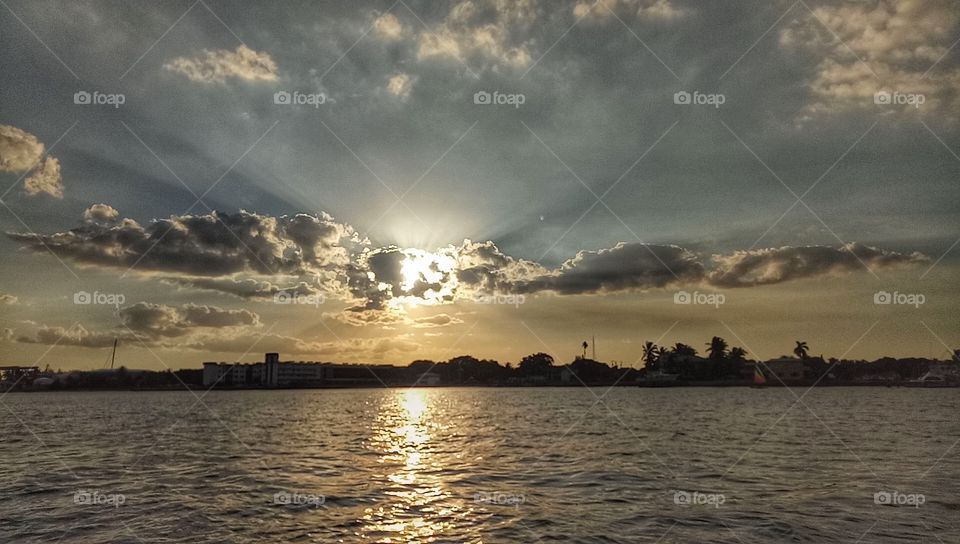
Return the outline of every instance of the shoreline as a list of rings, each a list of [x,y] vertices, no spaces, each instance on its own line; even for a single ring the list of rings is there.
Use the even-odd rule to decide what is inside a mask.
[[[761,389],[818,388],[838,388],[843,387],[866,388],[949,389],[960,388],[960,383],[893,383],[889,384],[877,383],[823,383],[815,384],[798,382],[782,384],[769,384],[759,387],[749,383],[684,382],[671,384],[655,383],[612,384],[608,383],[572,384],[507,385],[493,384],[447,384],[439,385],[393,384],[375,386],[367,384],[363,385],[332,385],[269,387],[221,387],[207,388],[200,385],[181,385],[177,387],[150,387],[146,388],[126,387],[84,388],[44,388],[0,389],[0,394],[25,393],[56,393],[121,391],[125,392],[214,391],[240,392],[247,391],[341,390],[378,389],[533,389],[560,388],[566,389],[599,388],[673,389],[688,388],[738,388]]]

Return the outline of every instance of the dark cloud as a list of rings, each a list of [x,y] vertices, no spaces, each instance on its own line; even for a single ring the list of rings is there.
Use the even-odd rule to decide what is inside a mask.
[[[321,290],[304,281],[285,286],[269,281],[250,278],[219,278],[197,277],[162,277],[161,281],[184,288],[208,290],[229,294],[244,299],[269,299],[282,292],[295,296],[306,296],[318,294]]]
[[[141,302],[131,306],[119,309],[119,315],[125,327],[136,333],[143,333],[152,338],[181,336],[189,334],[196,328],[256,327],[260,325],[259,315],[244,309],[225,309],[213,306],[187,304],[179,308],[158,304]]]
[[[547,290],[566,295],[575,294],[608,293],[628,290],[658,288],[673,284],[699,281],[703,274],[703,266],[692,252],[679,247],[620,242],[612,248],[595,251],[581,251],[573,258],[563,263],[555,273],[532,280],[528,285],[528,292]]]
[[[605,293],[636,289],[658,288],[673,284],[699,281],[703,274],[703,267],[694,254],[680,247],[621,242],[612,248],[595,251],[582,251],[556,269],[547,269],[536,263],[515,259],[504,254],[491,242],[475,243],[466,241],[458,253],[462,267],[458,274],[459,281],[485,292],[530,294],[548,290],[563,295]]]
[[[872,269],[922,263],[930,260],[925,255],[915,252],[908,255],[884,250],[857,243],[850,243],[838,248],[822,246],[788,247],[741,251],[726,255],[716,255],[712,258],[717,267],[709,274],[708,282],[721,287],[741,287],[771,284],[838,273],[863,271],[868,267]]]
[[[351,227],[337,223],[327,215],[316,216],[304,215],[274,217],[243,211],[236,213],[213,212],[205,215],[172,216],[155,221],[145,227],[130,219],[118,219],[109,206],[98,204],[85,211],[83,224],[71,230],[47,235],[37,235],[30,233],[8,232],[7,236],[26,245],[28,249],[38,252],[49,250],[62,257],[86,264],[120,267],[134,267],[139,271],[178,272],[195,276],[220,276],[243,272],[253,272],[261,274],[302,274],[348,263],[350,256],[347,246],[361,243]]]

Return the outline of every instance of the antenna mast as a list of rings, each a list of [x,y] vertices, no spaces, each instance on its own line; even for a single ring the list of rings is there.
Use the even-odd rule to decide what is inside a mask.
[[[596,353],[595,336],[591,336],[592,354],[592,359],[596,361]]]

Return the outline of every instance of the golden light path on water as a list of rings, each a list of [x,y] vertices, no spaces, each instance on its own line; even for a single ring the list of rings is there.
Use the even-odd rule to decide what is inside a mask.
[[[378,461],[385,469],[374,477],[383,479],[389,499],[375,507],[365,509],[360,536],[377,542],[432,542],[442,537],[466,511],[462,500],[457,500],[442,479],[443,463],[435,455],[436,446],[433,442],[433,432],[441,423],[435,409],[436,396],[422,389],[395,390],[386,399],[373,426],[374,432],[370,446],[381,455]]]

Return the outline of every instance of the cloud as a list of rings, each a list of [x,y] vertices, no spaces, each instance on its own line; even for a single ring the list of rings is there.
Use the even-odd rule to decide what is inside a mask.
[[[518,38],[535,20],[537,7],[533,0],[508,1],[480,0],[465,0],[454,5],[441,25],[433,31],[423,31],[418,36],[417,57],[421,60],[439,57],[453,58],[465,63],[520,69],[531,64],[530,41]]]
[[[44,153],[44,144],[38,140],[35,136],[15,127],[7,125],[0,125],[0,171],[18,173],[25,172],[37,165]]]
[[[387,39],[394,40],[400,38],[403,32],[403,27],[398,19],[392,14],[386,13],[375,19],[373,27],[377,35]]]
[[[463,323],[463,321],[456,317],[444,313],[431,316],[413,319],[413,326],[417,328],[429,328],[440,327],[455,324]]]
[[[386,89],[392,94],[401,98],[407,98],[411,92],[413,83],[411,77],[408,75],[403,73],[399,73],[390,78]]]
[[[664,246],[621,242],[612,248],[595,251],[582,251],[555,270],[549,270],[535,263],[514,259],[503,254],[491,242],[475,243],[467,241],[461,249],[460,261],[466,265],[457,273],[461,282],[473,285],[486,292],[527,294],[550,291],[563,295],[605,293],[635,289],[659,288],[672,284],[699,280],[703,274],[703,267],[692,252],[676,246]]]
[[[368,308],[361,306],[357,306],[348,308],[341,312],[334,314],[325,314],[345,324],[357,327],[370,326],[370,325],[381,326],[388,326],[406,321],[404,316],[398,310],[387,308]]]
[[[457,278],[461,285],[471,288],[473,292],[490,293],[516,293],[522,291],[521,287],[529,278],[548,275],[549,270],[538,263],[520,259],[516,259],[501,252],[492,241],[480,242],[465,240],[461,246],[450,249],[457,261]]]
[[[101,332],[91,331],[78,323],[68,329],[57,326],[39,325],[33,334],[16,337],[16,341],[21,343],[80,347],[98,349],[110,347],[116,339],[133,347],[148,347],[152,349],[165,349],[188,350],[206,353],[249,353],[254,346],[258,352],[278,352],[284,354],[313,357],[327,355],[338,355],[355,359],[365,357],[379,358],[391,353],[408,353],[416,350],[421,346],[405,337],[357,338],[341,341],[310,341],[295,337],[268,333],[262,334],[248,327],[228,327],[212,331],[208,328],[194,328],[190,334],[180,335],[160,334],[155,327],[132,332],[122,327]],[[14,339],[13,329],[1,329],[0,341]],[[167,313],[162,311],[161,321],[166,319]],[[158,325],[156,321],[150,321],[154,325]]]
[[[281,292],[296,296],[306,296],[318,294],[320,289],[302,281],[288,286],[282,286],[270,281],[251,278],[231,278],[181,277],[161,277],[162,282],[175,285],[179,287],[215,291],[246,299],[269,299]]]
[[[143,333],[151,338],[184,336],[193,332],[197,328],[256,327],[260,325],[260,319],[258,315],[245,309],[226,309],[214,306],[187,304],[178,308],[165,305],[142,302],[120,309],[119,316],[124,326],[137,333]]]
[[[23,173],[31,172],[24,182],[24,191],[27,196],[34,196],[44,194],[57,198],[63,198],[63,186],[59,160],[51,156],[44,157],[45,146],[35,136],[16,127],[5,125],[0,125],[0,172]]]
[[[69,346],[93,348],[102,348],[112,346],[115,339],[119,338],[123,340],[136,340],[133,336],[128,333],[124,334],[100,333],[91,332],[81,325],[77,324],[68,329],[59,326],[53,327],[45,325],[40,326],[33,336],[22,335],[17,338],[17,342],[24,343],[63,346]]]
[[[955,91],[960,85],[960,70],[952,63],[940,63],[957,37],[960,14],[953,0],[882,0],[875,2],[818,6],[810,13],[781,30],[779,39],[781,46],[795,50],[810,51],[821,57],[809,86],[814,101],[803,114],[807,117],[847,110],[880,108],[873,100],[876,92],[924,94],[925,102],[919,109],[907,104],[890,104],[882,107],[929,114],[946,113],[953,117],[960,111],[960,95]]]
[[[678,7],[669,0],[600,0],[596,1],[584,0],[573,4],[573,15],[577,18],[581,18],[585,20],[613,18],[614,14],[622,18],[634,15],[642,19],[668,21],[677,19],[687,14],[687,10]]]
[[[26,248],[37,252],[49,250],[60,256],[83,264],[128,268],[135,265],[138,272],[177,272],[192,276],[224,276],[242,272],[251,272],[268,275],[321,273],[325,269],[346,265],[350,258],[350,246],[363,243],[351,227],[336,222],[327,214],[274,217],[243,211],[234,214],[217,212],[204,215],[171,216],[167,219],[155,220],[145,228],[131,218],[118,219],[108,206],[96,205],[84,212],[84,223],[72,230],[46,235],[27,233],[6,233],[11,239],[24,243]]]
[[[84,211],[82,217],[83,221],[89,223],[113,223],[117,221],[119,217],[119,212],[111,206],[102,203],[100,204],[94,204]]]
[[[564,262],[557,272],[530,280],[528,287],[530,291],[548,290],[563,294],[609,293],[627,290],[658,288],[677,283],[684,283],[698,280],[703,275],[703,267],[692,252],[677,246],[668,246],[621,242],[612,248],[595,251],[580,251],[574,258]]]
[[[98,332],[93,332],[78,324],[68,329],[57,326],[39,325],[32,335],[22,335],[17,338],[17,342],[52,345],[67,345],[92,348],[110,347],[115,339],[137,345],[178,348],[187,347],[198,342],[200,338],[212,336],[211,331],[216,330],[215,336],[226,336],[235,335],[249,340],[261,323],[258,315],[245,309],[226,309],[214,306],[188,304],[178,307],[142,302],[118,310],[121,326]]]
[[[838,248],[822,246],[788,247],[755,250],[737,251],[728,255],[716,255],[712,258],[717,267],[708,275],[710,284],[722,287],[742,287],[772,284],[793,280],[860,271],[867,267],[871,269],[901,266],[927,262],[929,258],[917,252],[908,255],[887,251],[857,243],[850,243]]]
[[[826,246],[786,247],[716,254],[706,263],[694,252],[679,246],[621,242],[610,248],[581,251],[554,269],[503,253],[492,241],[463,243],[430,251],[392,246],[373,249],[350,227],[325,214],[272,217],[244,211],[191,216],[172,216],[143,227],[104,204],[95,204],[84,212],[82,225],[69,231],[50,234],[7,233],[36,253],[48,251],[87,265],[127,268],[136,264],[136,271],[181,288],[211,290],[246,299],[268,299],[281,291],[303,296],[323,294],[349,303],[345,310],[332,314],[340,322],[354,326],[431,326],[456,322],[448,316],[417,320],[407,317],[404,304],[438,305],[485,295],[552,293],[559,296],[605,294],[707,283],[723,287],[762,285],[863,269],[916,264],[929,259],[918,252],[907,255],[854,243],[837,248]],[[135,308],[120,311],[131,323],[152,322],[157,325],[144,328],[163,334],[181,334],[180,329],[197,324],[196,312],[142,303]]]
[[[43,162],[25,179],[24,186],[25,193],[29,196],[35,196],[39,194],[46,194],[58,199],[63,198],[63,187],[59,160],[53,157],[47,156]]]
[[[18,301],[18,297],[6,293],[0,292],[0,304],[16,304]]]
[[[15,331],[10,328],[4,328],[0,330],[0,341],[5,341],[3,342],[9,341],[13,339],[15,335]]]
[[[225,50],[204,50],[201,55],[193,57],[179,57],[164,65],[165,69],[185,75],[191,81],[206,83],[223,83],[229,78],[236,78],[248,81],[275,81],[278,77],[276,64],[270,55],[265,52],[258,52],[244,45],[239,45],[235,51]]]

